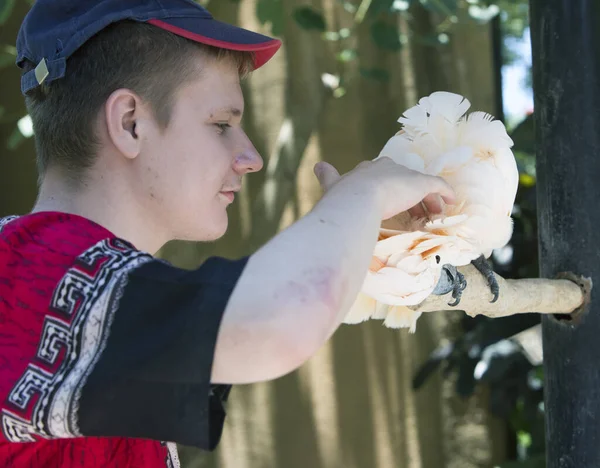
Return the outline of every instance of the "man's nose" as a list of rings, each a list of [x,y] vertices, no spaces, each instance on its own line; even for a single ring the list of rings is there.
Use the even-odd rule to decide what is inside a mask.
[[[236,172],[242,174],[260,171],[264,166],[263,160],[258,152],[250,142],[247,147],[239,151],[235,157],[233,165]]]

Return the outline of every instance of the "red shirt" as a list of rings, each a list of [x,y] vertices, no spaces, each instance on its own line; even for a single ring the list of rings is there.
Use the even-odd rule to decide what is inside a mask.
[[[230,387],[210,385],[210,374],[219,324],[229,296],[247,260],[211,259],[196,271],[178,269],[139,250],[95,223],[77,216],[51,212],[0,220],[0,403],[2,423],[0,437],[0,465],[4,467],[154,467],[179,466],[175,442],[212,450],[218,444],[225,416],[222,402],[226,400]]]

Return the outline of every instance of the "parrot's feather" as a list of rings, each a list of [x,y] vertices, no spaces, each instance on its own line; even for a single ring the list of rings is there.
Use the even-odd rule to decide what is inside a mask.
[[[372,316],[372,319],[377,319],[382,320],[386,318],[391,306],[378,302],[377,301],[375,311]]]
[[[384,321],[384,325],[389,328],[409,328],[409,333],[415,333],[416,329],[416,322],[422,313],[414,311],[404,306],[398,306],[390,308]]]
[[[363,293],[359,293],[354,303],[349,311],[344,318],[343,323],[350,324],[355,324],[363,322],[370,319],[375,312],[376,304],[375,300]]]

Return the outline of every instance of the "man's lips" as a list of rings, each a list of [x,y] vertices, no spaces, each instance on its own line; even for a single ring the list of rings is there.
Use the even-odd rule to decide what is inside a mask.
[[[235,197],[235,190],[226,190],[228,191],[224,191],[218,192],[231,203],[234,201]]]

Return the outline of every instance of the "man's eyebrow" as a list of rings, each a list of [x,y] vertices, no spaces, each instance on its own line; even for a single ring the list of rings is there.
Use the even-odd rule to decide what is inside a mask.
[[[225,113],[229,114],[234,117],[241,117],[242,115],[242,111],[238,108],[232,106],[228,107],[221,108],[216,111],[211,113],[211,117],[215,114],[220,114]]]

